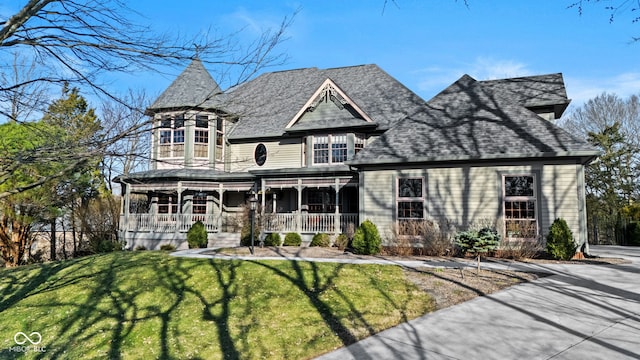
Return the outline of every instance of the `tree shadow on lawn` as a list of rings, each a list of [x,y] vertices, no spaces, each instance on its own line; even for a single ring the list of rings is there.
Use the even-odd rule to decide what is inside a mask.
[[[208,358],[213,353],[189,353],[192,344],[187,341],[183,344],[175,339],[190,339],[204,335],[191,333],[202,322],[208,327],[210,351],[220,352],[219,358],[232,359],[253,356],[269,357],[269,347],[274,345],[271,339],[254,339],[257,329],[268,325],[255,310],[251,295],[261,284],[251,272],[263,269],[290,284],[305,297],[322,320],[343,345],[354,344],[363,334],[372,335],[377,331],[366,319],[361,305],[353,303],[353,298],[334,283],[346,265],[341,264],[329,269],[313,262],[282,261],[277,263],[262,261],[212,260],[171,258],[163,254],[114,254],[94,256],[68,262],[46,264],[26,279],[19,279],[2,290],[2,302],[0,313],[15,304],[34,313],[47,313],[47,319],[17,319],[41,332],[47,352],[28,355],[34,358],[62,358],[85,352],[90,356],[117,359],[125,357],[149,356],[165,359],[179,358],[187,354],[191,358]],[[394,303],[394,296],[386,292],[384,284],[378,284],[375,274],[368,274],[363,270],[357,273],[366,276],[386,301],[406,318],[404,304]],[[335,312],[328,300],[322,297],[328,290],[345,305],[341,310],[348,315],[348,319]],[[184,321],[185,308],[203,310]],[[277,286],[271,293],[263,294],[263,299],[277,301]],[[43,296],[32,303],[19,304],[19,300],[36,295]],[[355,324],[360,330],[360,334],[354,334],[345,322]],[[1,350],[0,358],[13,358],[16,354]],[[321,341],[316,334],[312,334],[314,341]],[[242,324],[233,323],[240,317]],[[254,281],[249,286],[247,279]]]

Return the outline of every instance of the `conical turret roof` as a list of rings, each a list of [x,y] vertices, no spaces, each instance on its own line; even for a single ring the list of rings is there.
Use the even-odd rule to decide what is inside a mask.
[[[222,94],[220,87],[205,68],[199,59],[194,59],[189,65],[154,102],[146,111],[155,112],[162,109],[183,108],[208,108],[217,103],[214,99]]]

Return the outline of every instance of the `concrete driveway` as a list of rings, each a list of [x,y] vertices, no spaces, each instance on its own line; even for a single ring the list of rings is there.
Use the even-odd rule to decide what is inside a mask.
[[[631,260],[632,264],[612,265],[538,265],[539,270],[550,271],[556,274],[530,283],[518,285],[493,295],[483,297],[424,316],[323,356],[318,359],[579,359],[640,359],[640,248],[609,246],[592,246],[591,254],[608,257],[623,257]]]

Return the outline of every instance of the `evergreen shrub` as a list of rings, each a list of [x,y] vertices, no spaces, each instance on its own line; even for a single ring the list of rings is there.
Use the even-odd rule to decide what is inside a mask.
[[[207,236],[207,232],[205,226],[201,221],[197,221],[197,222],[193,224],[187,233],[187,239],[189,248],[206,248],[208,241]]]
[[[317,233],[319,234],[315,234],[310,244],[310,246],[329,247],[330,245],[330,238],[328,234],[324,233]]]
[[[565,220],[561,218],[557,218],[551,225],[549,233],[546,238],[547,241],[546,246],[547,253],[553,258],[559,260],[570,260],[575,254],[577,247],[572,234]]]
[[[377,228],[375,224],[369,220],[365,220],[356,230],[353,237],[352,244],[355,253],[359,254],[368,255],[379,254],[381,250],[381,239]]]
[[[264,241],[264,245],[267,246],[280,246],[282,243],[281,237],[279,233],[270,233],[265,237]]]
[[[302,243],[301,235],[295,232],[291,232],[286,234],[284,241],[284,246],[300,246]]]

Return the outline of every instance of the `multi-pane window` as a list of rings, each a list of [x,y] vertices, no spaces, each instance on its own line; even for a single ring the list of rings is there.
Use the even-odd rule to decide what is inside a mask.
[[[172,157],[180,157],[184,156],[185,129],[184,128],[184,119],[182,115],[179,115],[172,118],[166,117],[160,121],[159,138],[159,157],[163,158]]]
[[[192,203],[192,213],[195,214],[206,214],[206,202],[207,198],[206,194],[202,194],[198,193],[193,196]]]
[[[412,234],[412,228],[420,225],[424,219],[424,178],[420,177],[402,177],[397,179],[397,192],[396,197],[398,228],[398,235],[404,235]]]
[[[160,194],[158,198],[158,214],[178,214],[178,206],[177,195]]]
[[[505,221],[505,236],[512,238],[534,239],[537,235],[537,203],[535,187],[535,178],[531,175],[504,175],[503,180],[504,215]]]
[[[332,152],[331,163],[341,163],[347,160],[347,134],[341,134],[339,135],[335,135],[331,136],[331,144]]]
[[[356,154],[363,149],[364,149],[366,140],[363,134],[357,134],[355,135],[354,148],[354,154]]]
[[[346,162],[348,153],[347,134],[337,134],[335,135],[322,135],[313,137],[313,164],[336,164]]]
[[[201,158],[208,158],[209,129],[209,122],[207,116],[201,116],[196,116],[196,121],[194,135],[194,157]]]
[[[313,164],[329,164],[329,136],[314,136],[313,141]]]
[[[224,149],[224,120],[219,118],[216,121],[216,150],[215,155],[216,159],[221,161],[224,157],[223,151]]]

